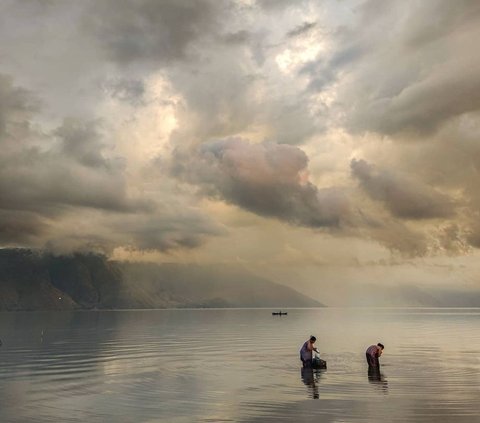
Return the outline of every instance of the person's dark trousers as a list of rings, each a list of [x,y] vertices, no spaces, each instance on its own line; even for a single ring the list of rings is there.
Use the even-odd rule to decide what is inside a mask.
[[[370,354],[366,353],[366,358],[369,368],[375,368],[379,369],[379,362],[378,357],[372,357]]]
[[[307,360],[307,361],[302,360],[303,366],[305,368],[312,368],[312,364],[311,360]]]

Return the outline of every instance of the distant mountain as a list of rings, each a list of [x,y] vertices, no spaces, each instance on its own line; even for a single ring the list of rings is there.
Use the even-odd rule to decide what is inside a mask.
[[[431,286],[425,286],[420,288],[410,284],[403,286],[399,286],[391,288],[388,293],[392,297],[398,297],[397,305],[404,305],[422,307],[480,307],[480,291],[476,290],[462,290],[454,287],[446,288]]]
[[[57,256],[25,249],[0,249],[0,310],[47,310],[136,308],[199,307],[318,307],[322,304],[292,289],[256,276],[240,268],[222,265],[216,266],[194,266],[190,265],[114,262],[101,255],[91,254],[76,254],[69,256]]]
[[[415,284],[409,281],[398,284],[383,284],[378,282],[366,283],[353,281],[342,285],[342,302],[335,304],[340,306],[367,307],[480,307],[480,290],[473,288],[467,289],[454,286],[447,287],[437,286],[433,284],[421,283]],[[328,291],[333,289],[324,287],[324,297],[328,299]]]

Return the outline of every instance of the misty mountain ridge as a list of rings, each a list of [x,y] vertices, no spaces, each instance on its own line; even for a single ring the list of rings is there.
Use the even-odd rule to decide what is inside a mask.
[[[410,283],[394,286],[384,286],[377,283],[375,284],[369,284],[364,287],[364,291],[368,292],[368,295],[363,295],[359,292],[355,300],[356,305],[369,306],[402,307],[480,307],[480,292],[476,291],[456,289],[453,287],[449,288],[434,286],[418,286]]]
[[[105,256],[94,254],[75,254],[67,256],[58,256],[26,249],[0,249],[0,310],[47,310],[102,309],[225,307],[317,307],[324,305],[319,302],[290,288],[256,276],[239,267],[223,265],[208,266],[192,265],[119,262],[108,260]]]

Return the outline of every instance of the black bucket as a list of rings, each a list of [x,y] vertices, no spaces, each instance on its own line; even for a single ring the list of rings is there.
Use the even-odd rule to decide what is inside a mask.
[[[318,357],[314,357],[312,360],[312,368],[317,369],[327,369],[327,365],[326,361],[323,360]]]

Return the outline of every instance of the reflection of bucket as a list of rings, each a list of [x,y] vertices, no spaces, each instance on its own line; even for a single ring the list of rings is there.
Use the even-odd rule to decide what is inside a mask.
[[[327,364],[326,361],[322,360],[317,356],[312,359],[312,368],[319,369],[325,369],[327,368]]]

